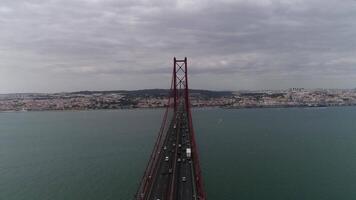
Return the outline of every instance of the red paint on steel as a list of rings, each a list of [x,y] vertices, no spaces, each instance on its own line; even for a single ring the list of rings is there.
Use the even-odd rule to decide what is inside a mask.
[[[198,149],[197,147],[193,125],[191,110],[191,105],[189,96],[188,77],[188,71],[187,60],[186,56],[184,60],[185,66],[185,95],[186,111],[188,114],[189,128],[189,132],[191,137],[192,143],[192,147],[194,159],[194,163],[195,177],[197,187],[198,197],[199,200],[205,200],[206,198],[203,186],[203,182],[200,165],[198,153]]]
[[[195,183],[197,190],[198,200],[206,200],[206,196],[204,191],[203,182],[199,161],[198,152],[193,125],[191,110],[191,105],[189,95],[188,79],[188,75],[187,58],[183,60],[177,60],[174,56],[173,65],[173,70],[170,93],[169,94],[168,104],[166,108],[161,127],[150,158],[140,184],[140,186],[137,192],[136,197],[137,200],[146,200],[149,196],[149,191],[152,186],[154,178],[156,175],[157,170],[159,153],[163,143],[162,142],[167,134],[165,130],[167,124],[167,120],[169,109],[173,110],[173,116],[174,118],[178,107],[178,104],[181,99],[182,95],[184,95],[185,112],[187,113],[189,126],[189,132],[191,140],[192,150],[192,157],[194,165]],[[167,195],[169,195],[169,200],[173,200],[175,191],[174,186],[172,190],[173,185],[169,185],[171,186]],[[171,100],[173,97],[173,106]]]
[[[168,101],[166,109],[164,114],[162,123],[160,128],[159,133],[152,152],[151,154],[147,165],[138,190],[136,194],[136,199],[139,200],[145,200],[148,194],[148,190],[152,184],[153,176],[155,172],[155,166],[157,165],[158,159],[157,161],[158,156],[158,152],[161,147],[162,147],[162,140],[164,139],[163,135],[165,134],[165,130],[167,119],[169,109],[172,107],[171,103],[172,89],[173,83],[173,79],[172,77],[170,93],[168,95]]]
[[[173,74],[173,83],[174,81],[173,91],[174,97],[173,95],[174,101],[174,113],[176,112],[177,108],[177,101],[178,99],[176,98],[178,94],[177,93],[177,73],[176,73],[177,71],[176,66],[177,62],[175,56],[174,58]]]
[[[195,178],[197,187],[198,197],[199,200],[204,200],[206,199],[205,190],[204,192],[203,182],[200,165],[198,153],[198,150],[196,142],[194,130],[192,120],[192,116],[190,107],[191,107],[189,103],[188,115],[189,119],[189,125],[190,135],[192,139],[192,149],[194,158],[194,162]]]
[[[178,77],[179,81],[180,87],[183,86],[184,91],[183,91],[185,107],[185,111],[186,111],[188,116],[189,130],[192,146],[192,150],[194,162],[195,183],[197,187],[197,191],[198,197],[199,200],[205,200],[206,196],[204,191],[203,182],[200,165],[199,162],[198,150],[195,137],[195,133],[194,131],[191,110],[191,105],[189,96],[188,75],[188,70],[187,59],[185,56],[184,60],[176,60],[176,58],[174,58],[174,70],[175,72],[174,77],[175,81]],[[179,93],[175,90],[178,88],[174,87],[174,95],[175,93],[174,99],[180,99]],[[177,74],[179,70],[184,70],[184,77],[181,77],[177,76]],[[184,69],[182,68],[183,66],[177,63],[184,64]],[[178,65],[178,71],[176,67],[176,66]],[[176,104],[175,107],[177,106]],[[172,194],[171,197],[173,196]]]

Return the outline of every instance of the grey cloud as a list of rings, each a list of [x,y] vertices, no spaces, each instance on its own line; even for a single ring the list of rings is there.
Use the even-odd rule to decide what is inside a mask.
[[[190,70],[196,88],[213,89],[254,89],[270,87],[276,89],[280,86],[279,81],[286,80],[283,87],[353,87],[350,80],[342,81],[356,72],[352,69],[356,62],[353,56],[356,50],[356,2],[351,0],[340,1],[334,0],[251,0],[222,1],[212,0],[207,1],[165,0],[12,0],[3,0],[0,6],[0,92],[70,90],[70,83],[61,86],[61,82],[72,82],[77,79],[76,88],[87,89],[97,89],[97,83],[90,83],[96,76],[99,81],[105,76],[110,76],[110,82],[103,81],[98,89],[117,85],[117,89],[126,89],[148,87],[167,87],[161,84],[170,75],[173,56],[189,58]],[[143,79],[144,74],[155,80]],[[329,78],[334,81],[330,84],[325,84]],[[26,74],[27,80],[23,80],[22,74]],[[207,78],[211,84],[203,84]],[[37,84],[42,80],[49,84]],[[221,81],[222,77],[230,81]],[[27,84],[32,81],[36,84]]]

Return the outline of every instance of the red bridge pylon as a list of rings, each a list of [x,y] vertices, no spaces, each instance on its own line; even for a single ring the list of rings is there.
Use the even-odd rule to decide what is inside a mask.
[[[170,184],[168,188],[162,187],[164,191],[160,191],[155,184],[160,183],[162,186],[162,180],[157,180],[157,176],[162,176],[161,167],[162,169],[162,161],[168,161],[163,159],[166,156],[162,154],[163,149],[165,149],[167,145],[167,141],[166,139],[171,132],[172,134],[172,124],[174,124],[174,131],[178,131],[176,130],[177,119],[184,115],[183,121],[186,127],[189,131],[187,131],[189,135],[189,143],[186,148],[191,148],[191,153],[192,175],[191,180],[193,188],[193,199],[201,200],[205,200],[206,198],[203,186],[203,182],[199,160],[198,152],[193,125],[190,100],[189,95],[187,58],[180,60],[174,58],[173,63],[173,71],[170,91],[167,106],[165,110],[161,127],[151,155],[147,165],[138,190],[136,196],[136,200],[157,199],[174,200],[183,199],[177,193],[177,186]],[[178,163],[174,160],[173,167],[173,174],[168,176],[169,183],[175,183],[176,177],[175,170]],[[164,197],[159,196],[164,193]],[[152,193],[157,192],[157,195]],[[180,132],[176,135],[180,135]]]

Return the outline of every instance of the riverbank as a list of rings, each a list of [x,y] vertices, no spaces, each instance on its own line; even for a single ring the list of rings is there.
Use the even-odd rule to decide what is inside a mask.
[[[355,107],[356,105],[352,104],[354,105],[312,105],[314,106],[306,105],[300,105],[288,106],[284,105],[262,106],[194,106],[191,108],[196,109],[209,109],[213,108],[230,109],[262,109],[283,108],[322,108],[343,107]],[[55,109],[33,110],[7,110],[1,111],[0,109],[0,113],[14,113],[33,112],[46,112],[50,111],[55,112],[61,112],[70,111],[74,112],[91,111],[100,111],[121,110],[148,110],[165,109],[165,107],[126,107],[124,108],[118,108],[112,109],[114,108],[102,109]]]

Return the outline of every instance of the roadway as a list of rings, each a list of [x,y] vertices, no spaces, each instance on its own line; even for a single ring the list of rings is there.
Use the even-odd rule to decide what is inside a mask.
[[[188,117],[186,112],[184,112],[184,105],[180,105],[176,113],[171,122],[162,147],[159,152],[159,158],[157,163],[156,170],[152,176],[153,180],[153,184],[149,191],[148,199],[153,200],[181,200],[197,199],[195,182],[194,177],[194,168],[193,159],[187,156],[186,149],[191,147],[191,143],[188,125]]]

